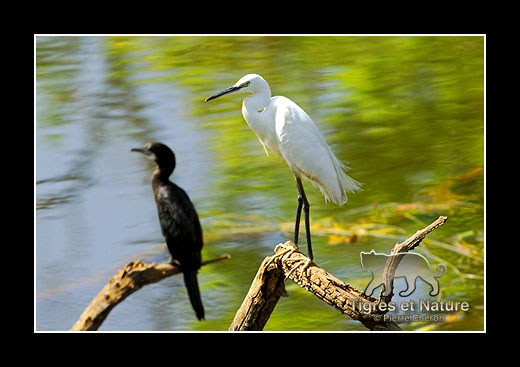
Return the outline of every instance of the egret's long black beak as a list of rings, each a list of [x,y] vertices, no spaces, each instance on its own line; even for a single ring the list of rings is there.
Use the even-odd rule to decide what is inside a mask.
[[[217,98],[221,96],[238,90],[242,88],[238,86],[232,86],[215,94],[209,97],[205,100],[206,102]]]

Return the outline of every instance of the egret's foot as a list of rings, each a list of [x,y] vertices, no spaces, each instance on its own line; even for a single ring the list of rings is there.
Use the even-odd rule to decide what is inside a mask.
[[[276,260],[277,261],[283,257],[287,255],[289,255],[289,256],[293,253],[298,250],[298,249],[297,245],[293,245],[293,247],[289,248],[285,247],[284,250],[271,256],[269,261],[267,262],[266,267],[267,268],[270,264]]]
[[[298,269],[300,269],[300,277],[303,277],[304,275],[308,276],[308,270],[309,266],[315,262],[309,258],[305,258],[300,260],[296,262],[296,266],[295,266],[287,273],[286,278],[289,278],[290,275]]]
[[[305,275],[307,276],[309,275],[308,270],[308,268],[312,265],[310,264],[316,265],[312,259],[306,258],[306,260],[305,260],[301,270],[301,275],[302,277],[305,271]]]

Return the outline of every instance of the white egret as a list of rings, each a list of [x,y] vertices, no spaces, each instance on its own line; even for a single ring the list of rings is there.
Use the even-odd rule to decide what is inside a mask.
[[[299,194],[296,216],[294,239],[294,245],[298,245],[299,229],[302,207],[305,214],[305,225],[309,259],[313,259],[310,231],[310,205],[305,194],[301,179],[303,178],[321,191],[326,201],[330,200],[339,206],[347,202],[347,192],[354,192],[361,189],[361,184],[347,175],[344,171],[349,169],[345,164],[338,160],[312,120],[306,112],[290,99],[282,96],[271,96],[271,91],[269,85],[259,74],[248,74],[243,77],[234,85],[211,96],[205,100],[209,101],[229,93],[240,92],[248,94],[243,100],[242,113],[244,118],[249,126],[258,137],[268,155],[268,147],[290,167],[295,177]]]

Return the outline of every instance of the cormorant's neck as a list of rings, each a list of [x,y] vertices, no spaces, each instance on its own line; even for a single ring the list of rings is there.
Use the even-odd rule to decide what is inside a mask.
[[[157,166],[155,170],[153,172],[152,179],[152,183],[155,185],[163,183],[169,182],[169,178],[173,172],[174,167],[163,167]]]

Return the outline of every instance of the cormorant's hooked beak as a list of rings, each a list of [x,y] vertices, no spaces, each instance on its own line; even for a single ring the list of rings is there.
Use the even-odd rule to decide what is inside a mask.
[[[234,85],[213,95],[209,97],[205,100],[207,102],[211,100],[215,99],[223,95],[234,92],[241,89],[241,87],[240,86],[236,86]]]
[[[145,146],[143,147],[135,148],[131,148],[131,152],[139,152],[147,156],[153,155],[152,154],[152,152],[147,148],[149,147]]]

